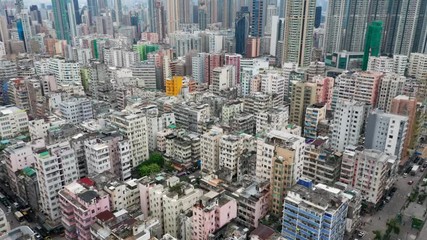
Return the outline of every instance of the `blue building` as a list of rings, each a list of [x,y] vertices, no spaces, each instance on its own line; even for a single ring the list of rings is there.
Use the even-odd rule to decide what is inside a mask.
[[[252,0],[252,6],[251,27],[251,36],[254,37],[262,37],[264,34],[265,23],[266,17],[266,0]]]
[[[303,181],[291,188],[286,197],[284,203],[282,227],[282,236],[286,239],[311,240],[313,239],[326,240],[343,240],[346,228],[346,222],[349,200],[345,193],[339,189],[327,186],[323,184],[318,184],[313,187],[310,181]]]
[[[316,8],[315,17],[315,25],[314,23],[315,28],[319,28],[321,23],[322,17],[322,8],[321,6],[317,6]]]
[[[235,33],[236,49],[236,53],[240,54],[245,55],[245,53],[246,45],[249,33],[250,22],[249,18],[250,14],[249,9],[247,6],[242,6],[240,11],[237,14],[235,25]],[[200,16],[199,18],[199,25],[200,23]]]

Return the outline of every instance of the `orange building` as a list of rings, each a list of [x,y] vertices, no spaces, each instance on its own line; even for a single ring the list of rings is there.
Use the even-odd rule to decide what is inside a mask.
[[[169,96],[177,96],[180,94],[183,83],[184,76],[174,76],[170,79],[166,79],[165,86],[166,84],[166,95]]]

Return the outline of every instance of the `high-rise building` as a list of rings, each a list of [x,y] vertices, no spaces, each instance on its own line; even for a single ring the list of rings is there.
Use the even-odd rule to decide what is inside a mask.
[[[307,107],[315,103],[316,103],[316,93],[317,87],[316,83],[308,82],[293,82],[292,85],[292,94],[290,111],[290,115],[289,122],[296,124],[302,127],[304,126],[304,122],[306,110]]]
[[[180,0],[179,3],[179,23],[192,23],[192,9],[193,11],[192,4],[192,0]]]
[[[250,25],[250,21],[249,19],[250,15],[249,8],[247,7],[242,7],[240,11],[237,13],[237,17],[235,25],[235,29],[236,49],[236,53],[243,55],[245,55],[246,51],[246,45],[249,34]]]
[[[311,139],[315,139],[317,138],[318,130],[318,124],[323,120],[326,118],[326,104],[324,103],[316,103],[306,108],[304,125],[303,126],[303,136],[306,138]]]
[[[80,66],[78,62],[68,61],[64,59],[60,58],[50,58],[48,62],[48,68],[49,73],[55,75],[56,79],[57,82],[63,84],[71,84],[80,85],[81,83]]]
[[[180,14],[180,0],[167,0],[166,3],[166,13],[167,11],[166,20],[166,32],[169,34],[179,30]]]
[[[253,37],[262,37],[264,34],[264,29],[266,21],[266,15],[267,7],[266,0],[252,0],[251,24],[251,31],[250,35]]]
[[[95,223],[95,216],[105,211],[110,210],[110,199],[108,194],[101,188],[95,188],[95,182],[89,178],[84,178],[64,186],[64,189],[60,190],[58,194],[60,199],[59,203],[61,211],[61,221],[65,230],[65,239],[71,239],[76,238],[87,239],[91,238],[91,231],[90,226]],[[76,221],[75,219],[79,219],[81,221]]]
[[[403,89],[406,81],[406,77],[393,73],[386,73],[382,79],[380,84],[378,96],[378,103],[377,108],[384,110],[386,112],[390,112],[391,108],[392,100],[397,96],[403,94]]]
[[[421,1],[419,10],[418,19],[415,32],[415,35],[412,48],[412,52],[426,53],[427,55],[427,2],[425,1]]]
[[[396,179],[398,162],[395,157],[378,150],[372,149],[363,149],[363,147],[347,146],[343,152],[342,163],[340,178],[340,182],[347,184],[362,193],[361,195],[369,207],[376,207],[382,203],[382,199],[394,183]]]
[[[208,239],[211,234],[228,223],[233,219],[237,217],[237,202],[235,199],[224,194],[219,194],[215,192],[210,192],[203,195],[202,200],[194,205],[192,209],[192,238],[197,239]]]
[[[380,55],[381,45],[382,33],[383,29],[381,21],[375,21],[371,23],[370,23],[366,32],[365,40],[364,53],[363,61],[362,66],[362,70],[366,71],[367,70],[368,62],[370,56],[378,56]]]
[[[82,23],[82,22],[79,6],[79,0],[73,0],[73,7],[75,19],[76,24],[78,25]]]
[[[291,187],[302,177],[303,157],[305,142],[304,138],[281,131],[274,130],[269,132],[264,139],[258,139],[257,144],[256,171],[256,177],[261,180],[270,181],[272,188],[272,212],[279,215],[282,213],[284,199],[286,195],[286,191]]]
[[[148,159],[149,155],[148,141],[147,118],[145,114],[140,110],[130,109],[123,112],[114,112],[111,116],[111,123],[119,128],[120,132],[126,136],[129,140],[130,145],[132,154],[131,158],[133,167],[137,166],[142,162]]]
[[[408,117],[408,124],[407,128],[406,137],[404,143],[402,154],[400,158],[401,163],[407,161],[409,154],[408,149],[410,149],[414,142],[414,136],[416,129],[415,129],[417,118],[416,120],[417,110],[417,99],[413,98],[403,95],[400,95],[395,97],[392,101],[391,106],[390,113],[395,114],[406,116]]]
[[[95,21],[95,17],[99,15],[99,11],[98,0],[87,0],[89,23],[91,25],[93,25]],[[155,0],[151,0],[153,1]]]
[[[115,21],[119,27],[123,20],[122,0],[114,0],[114,7],[115,17]]]
[[[68,43],[71,43],[71,30],[69,14],[68,9],[68,5],[70,2],[70,0],[52,0],[52,8],[54,16],[54,22],[56,33],[56,38],[59,39],[63,40],[67,40]]]
[[[298,184],[288,191],[287,195],[284,202],[284,208],[282,222],[282,237],[286,239],[342,239],[344,238],[349,200],[345,193],[341,190],[322,184],[318,184],[313,187],[311,182],[307,181],[307,186]],[[325,224],[326,221],[330,224]]]
[[[364,45],[365,33],[367,24],[366,19],[368,14],[369,6],[369,0],[354,1],[348,0],[346,1],[336,0],[344,3],[345,5],[343,19],[339,20],[344,23],[344,35],[342,40],[343,42],[340,50],[346,50],[352,52],[362,52]]]
[[[0,139],[9,139],[19,135],[22,132],[28,132],[28,118],[27,113],[23,110],[14,106],[4,106],[0,107],[0,113],[2,117],[0,119],[0,125],[2,126],[0,129]]]
[[[201,137],[200,146],[200,156],[202,160],[203,158],[201,169],[208,172],[216,172],[219,168],[219,146],[221,137],[223,133],[222,129],[218,128],[213,128],[208,132],[204,133]]]
[[[48,218],[53,226],[59,225],[62,217],[59,198],[59,191],[63,189],[67,185],[78,179],[77,161],[74,150],[70,146],[69,142],[65,141],[55,145],[47,146],[48,148],[34,153],[36,170],[37,170],[39,190],[40,192],[40,197],[41,209]]]
[[[417,97],[420,101],[424,101],[427,97],[427,81],[424,80],[427,79],[427,54],[416,53],[412,53],[410,56],[408,70],[408,75],[412,77],[415,77],[419,85],[417,93]]]
[[[294,62],[303,67],[308,66],[310,62],[313,43],[313,35],[315,14],[316,0],[288,0],[287,2],[285,19],[284,36],[286,36],[284,40],[282,56],[282,62]]]
[[[357,102],[345,100],[339,100],[335,112],[334,117],[331,128],[332,128],[330,140],[331,142],[331,146],[334,150],[341,151],[345,150],[345,146],[352,145],[358,145],[362,131],[363,133],[364,126],[364,121],[367,114],[370,108],[368,104],[361,102]]]
[[[388,54],[398,54],[407,55],[411,52],[416,32],[416,27],[418,16],[420,9],[422,1],[418,0],[405,0],[401,1],[390,1],[388,7],[389,11],[385,31],[385,38],[383,42],[383,53]]]
[[[213,70],[212,77],[212,89],[214,94],[218,95],[222,92],[220,91],[226,90],[232,87],[236,86],[237,82],[235,73],[236,69],[233,65],[227,65],[222,67],[218,67]]]
[[[336,82],[336,88],[334,91],[334,100],[340,99],[344,99],[357,101],[371,104],[373,108],[377,106],[377,99],[378,91],[383,74],[378,72],[345,72],[337,77]]]
[[[322,8],[321,6],[317,6],[316,8],[315,19],[315,25],[314,23],[315,28],[319,28],[321,23],[322,17]]]
[[[60,109],[61,115],[67,122],[77,124],[87,120],[93,119],[94,116],[92,107],[92,103],[90,99],[82,98],[76,98],[72,99],[68,99],[67,101],[62,101],[60,104]]]
[[[380,110],[375,110],[369,113],[366,123],[365,137],[365,141],[364,146],[368,149],[375,149],[388,154],[395,157],[399,160],[402,154],[405,139],[408,125],[408,117],[404,116],[386,113]]]
[[[368,14],[369,6],[369,0],[354,1],[346,0],[332,0],[328,2],[328,9],[326,18],[325,35],[325,53],[331,53],[338,52],[342,50],[346,50],[352,52],[359,52],[363,51],[364,37],[366,26],[366,18]]]
[[[304,151],[304,159],[303,172],[302,179],[309,179],[316,183],[321,183],[329,185],[335,184],[340,178],[341,158],[342,153],[329,148],[328,139],[327,137],[320,137],[306,142],[306,145]]]

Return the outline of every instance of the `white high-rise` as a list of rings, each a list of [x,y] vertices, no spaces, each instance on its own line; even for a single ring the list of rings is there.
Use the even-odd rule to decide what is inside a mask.
[[[77,159],[76,159],[74,150],[70,146],[69,142],[68,141],[53,145],[48,146],[46,150],[38,152],[34,154],[35,160],[35,164],[40,193],[40,198],[41,208],[43,211],[54,224],[59,224],[61,217],[61,209],[60,209],[58,192],[65,186],[78,179]]]
[[[347,145],[358,145],[361,134],[363,130],[364,121],[367,113],[369,109],[369,105],[365,103],[361,102],[357,102],[345,100],[339,100],[335,109],[333,123],[331,127],[332,129],[332,135],[330,139],[332,148],[338,151],[343,151]]]
[[[54,74],[58,83],[63,84],[68,84],[81,85],[81,83],[80,66],[78,62],[70,61],[60,58],[50,58],[49,61],[48,70],[49,68],[49,73]]]
[[[316,0],[287,0],[286,5],[285,23],[284,32],[284,40],[282,56],[282,62],[294,62],[298,64],[298,66],[303,67],[308,66],[311,60],[311,55],[313,43],[313,37],[315,14],[316,4]]]
[[[219,167],[219,146],[221,138],[223,132],[221,128],[213,128],[208,132],[204,133],[201,137],[200,144],[200,156],[202,163],[201,169],[208,172],[216,172]]]
[[[391,104],[394,97],[398,96],[403,94],[403,89],[406,81],[406,77],[403,76],[398,74],[392,73],[386,73],[381,80],[378,95],[378,103],[377,108],[381,109],[387,112],[390,112],[391,108]]]
[[[147,118],[145,114],[140,110],[132,109],[120,112],[114,112],[111,116],[110,120],[113,125],[119,128],[120,132],[124,134],[129,140],[131,146],[132,154],[132,166],[135,167],[139,165],[143,161],[147,160],[149,156],[148,138],[147,127]]]
[[[408,117],[393,114],[385,113],[380,110],[376,110],[369,113],[366,124],[365,139],[365,148],[370,149],[375,149],[388,154],[394,156],[399,160],[403,150],[403,146],[406,136],[408,125]]]

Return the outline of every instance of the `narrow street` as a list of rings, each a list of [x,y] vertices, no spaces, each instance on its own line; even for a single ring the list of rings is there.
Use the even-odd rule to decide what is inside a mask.
[[[366,232],[366,235],[362,239],[373,239],[374,237],[373,231],[378,230],[382,231],[384,233],[386,229],[386,224],[387,220],[394,218],[399,214],[407,199],[409,195],[412,191],[422,179],[422,177],[426,174],[427,170],[424,172],[419,172],[414,176],[408,175],[406,178],[400,175],[399,175],[395,184],[397,190],[389,202],[385,204],[383,209],[377,212],[372,215],[367,215],[362,218],[362,230]],[[409,234],[417,235],[418,231],[411,228],[410,224],[403,223],[400,226],[400,233],[398,238],[402,240],[406,240]],[[410,181],[415,181],[412,185],[407,184]]]

